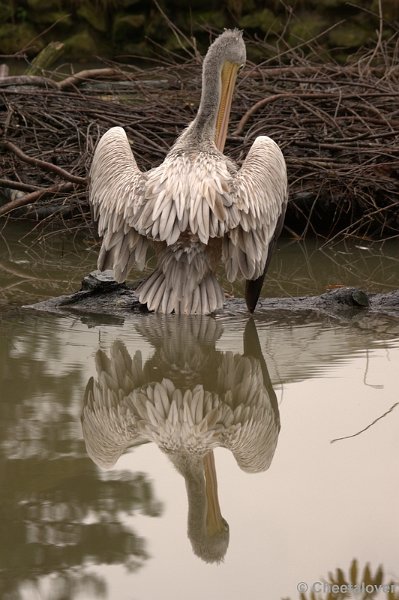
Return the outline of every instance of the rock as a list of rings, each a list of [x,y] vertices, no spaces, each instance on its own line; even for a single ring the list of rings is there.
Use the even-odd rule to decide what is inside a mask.
[[[127,287],[125,283],[121,284],[117,283],[114,279],[112,270],[107,270],[103,272],[97,270],[88,274],[82,281],[81,291],[86,291],[107,292],[112,290],[119,286]]]
[[[352,299],[355,305],[366,307],[368,307],[370,303],[368,298],[366,294],[363,291],[355,289],[352,293]]]

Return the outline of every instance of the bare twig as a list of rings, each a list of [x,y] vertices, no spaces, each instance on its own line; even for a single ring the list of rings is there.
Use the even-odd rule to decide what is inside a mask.
[[[54,194],[58,193],[62,191],[70,191],[74,186],[70,183],[55,185],[45,189],[41,189],[31,193],[27,194],[20,198],[10,202],[0,207],[0,217],[6,215],[10,213],[14,210],[21,207],[35,202],[40,199],[45,195]]]
[[[103,68],[101,69],[91,69],[83,70],[60,81],[56,83],[59,90],[64,90],[68,88],[79,84],[88,80],[99,79],[117,79],[121,80],[128,79],[132,78],[120,69],[110,68]]]
[[[0,181],[0,187],[22,191],[32,192],[37,190],[40,188],[37,186],[23,183],[1,178]]]
[[[331,440],[331,444],[336,442],[339,441],[356,437],[360,435],[369,429],[373,426],[379,421],[385,417],[395,409],[399,404],[399,402],[396,402],[396,403],[392,405],[390,409],[374,420],[368,425],[364,428],[354,434],[347,436],[342,437]]]
[[[10,150],[23,161],[45,170],[52,172],[69,181],[78,184],[85,184],[87,179],[77,176],[76,176],[53,164],[27,155],[17,146],[9,140],[2,141],[2,143],[6,148]]]

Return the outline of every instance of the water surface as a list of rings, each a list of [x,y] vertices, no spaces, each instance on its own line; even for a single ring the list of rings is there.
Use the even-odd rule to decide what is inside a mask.
[[[22,304],[77,288],[80,278],[94,267],[96,251],[90,242],[58,236],[33,244],[18,227],[8,232],[2,243],[0,335],[0,510],[1,514],[0,595],[5,599],[108,598],[112,600],[181,599],[300,598],[300,592],[315,584],[316,598],[327,598],[320,584],[339,568],[347,581],[357,564],[359,584],[368,563],[372,577],[382,567],[384,583],[398,583],[397,551],[399,528],[397,497],[399,328],[393,319],[363,329],[354,322],[329,321],[316,315],[275,317],[259,314],[252,320],[230,316],[190,318],[135,315],[115,323],[92,317],[46,315],[17,309]],[[283,241],[273,265],[267,295],[318,293],[330,286],[367,284],[367,289],[381,291],[399,287],[398,252],[396,247],[355,244],[320,250],[316,245]],[[187,413],[175,454],[165,451],[157,435],[163,426],[156,413],[141,408],[141,427],[135,406],[143,406],[143,394],[153,407],[161,385],[183,392],[180,407]],[[214,453],[218,503],[228,527],[216,538],[195,529],[210,506],[196,457],[188,474],[177,453],[195,456],[201,445]],[[237,427],[246,422],[246,429],[237,442],[230,424],[221,421],[230,410]],[[197,430],[189,413],[194,406],[205,420]],[[89,395],[96,385],[102,390],[94,399]],[[390,597],[381,590],[374,598]]]

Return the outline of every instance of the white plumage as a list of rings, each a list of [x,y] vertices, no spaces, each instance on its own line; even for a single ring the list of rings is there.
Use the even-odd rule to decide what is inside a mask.
[[[90,173],[90,197],[99,233],[103,238],[98,264],[100,270],[113,268],[116,281],[124,281],[133,265],[143,269],[148,249],[152,245],[157,257],[157,268],[137,290],[139,300],[151,310],[164,313],[209,314],[223,306],[224,293],[215,276],[215,270],[222,261],[228,280],[245,279],[247,283],[246,296],[248,307],[252,312],[256,305],[270,257],[269,249],[281,231],[287,200],[287,181],[285,160],[277,144],[265,135],[257,137],[240,169],[222,153],[226,134],[236,71],[245,61],[245,47],[240,31],[224,31],[210,47],[203,65],[203,89],[197,117],[179,137],[161,165],[145,173],[138,168],[125,132],[121,127],[113,127],[103,135],[96,148]]]

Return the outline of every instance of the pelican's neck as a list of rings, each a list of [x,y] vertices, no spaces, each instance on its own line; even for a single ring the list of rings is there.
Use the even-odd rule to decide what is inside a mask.
[[[202,79],[202,90],[200,103],[197,115],[193,123],[193,129],[205,135],[213,141],[215,137],[216,122],[220,103],[221,93],[221,80],[222,62],[219,56],[215,56],[209,55],[204,65]]]
[[[185,454],[176,455],[170,456],[176,468],[184,478],[187,492],[188,504],[188,527],[189,537],[200,538],[204,536],[206,525],[206,512],[207,508],[206,487],[206,483],[202,456],[197,456]]]
[[[200,498],[200,503],[205,502],[205,477],[203,461],[203,457],[199,454],[198,456],[184,452],[184,453],[169,454],[170,457],[177,470],[183,475],[186,485],[189,498],[195,497],[196,501]]]
[[[221,515],[217,492],[217,481],[213,451],[209,451],[205,456],[196,456],[189,453],[169,455],[176,468],[184,477],[186,486],[188,502],[188,535],[195,553],[208,562],[221,561],[227,549],[229,537],[227,524]]]
[[[202,75],[202,90],[199,108],[196,116],[186,130],[178,140],[184,142],[184,145],[191,145],[199,146],[204,142],[208,147],[215,144],[215,139],[216,124],[221,96],[221,74],[223,63],[222,58],[209,52],[204,61]]]

